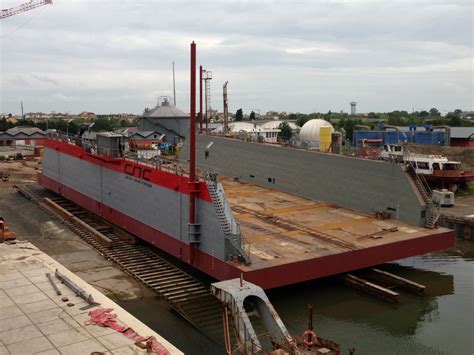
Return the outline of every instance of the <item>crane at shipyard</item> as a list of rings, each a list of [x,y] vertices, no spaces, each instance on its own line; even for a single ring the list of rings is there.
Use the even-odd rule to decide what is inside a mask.
[[[41,6],[51,4],[52,6],[53,1],[51,0],[31,0],[27,2],[7,9],[2,9],[0,15],[0,19],[2,19],[22,13],[36,8]]]

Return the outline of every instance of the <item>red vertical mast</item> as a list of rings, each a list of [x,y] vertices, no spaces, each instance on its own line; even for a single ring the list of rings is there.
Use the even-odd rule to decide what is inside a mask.
[[[196,215],[196,197],[198,190],[198,185],[196,181],[196,175],[195,171],[196,167],[195,157],[196,121],[196,45],[193,40],[191,44],[190,85],[190,159],[189,182],[189,224],[188,229],[189,227],[189,261],[192,265],[194,261],[194,253],[197,234]]]
[[[202,113],[203,107],[203,103],[202,80],[203,82],[202,74],[203,70],[201,64],[200,68],[200,72],[199,79],[200,80],[199,84],[200,106],[200,113],[199,117],[200,123],[200,128],[199,133],[202,134],[203,118],[203,111]]]

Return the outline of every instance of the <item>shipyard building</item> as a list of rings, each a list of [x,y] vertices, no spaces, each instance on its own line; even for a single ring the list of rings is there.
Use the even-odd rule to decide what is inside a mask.
[[[185,138],[189,131],[189,115],[184,112],[172,104],[168,98],[160,98],[156,107],[152,109],[145,109],[143,115],[138,120],[138,130],[145,132],[158,132],[165,135],[164,140],[173,144],[177,143]]]

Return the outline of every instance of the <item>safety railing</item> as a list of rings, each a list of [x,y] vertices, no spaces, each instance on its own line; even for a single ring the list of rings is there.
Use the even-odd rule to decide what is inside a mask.
[[[148,159],[139,157],[137,153],[127,150],[125,143],[123,149],[115,149],[102,147],[100,150],[95,140],[77,135],[67,134],[58,130],[58,132],[52,133],[49,138],[80,147],[89,153],[96,155],[100,155],[112,157],[118,157],[135,163],[144,165],[163,171],[184,176],[189,176],[189,166],[188,162],[180,159],[169,156],[159,155]],[[215,173],[219,172],[215,168],[203,164],[199,164],[196,169],[196,177],[199,181],[204,182],[206,181],[206,172]],[[98,151],[107,152],[107,154],[100,154]]]
[[[217,173],[206,172],[206,184],[219,221],[223,231],[227,238],[240,255],[239,255],[248,265],[251,261],[249,255],[250,254],[245,251],[246,247],[245,245],[246,241],[242,236],[239,226],[227,201],[225,193],[222,186],[219,181]]]

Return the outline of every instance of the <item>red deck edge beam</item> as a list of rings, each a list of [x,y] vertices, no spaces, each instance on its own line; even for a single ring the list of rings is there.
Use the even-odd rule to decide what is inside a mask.
[[[45,148],[50,149],[63,154],[95,164],[99,166],[143,180],[157,185],[189,195],[190,191],[188,184],[189,180],[187,176],[179,176],[174,173],[159,169],[132,161],[120,158],[109,158],[85,152],[81,147],[57,140],[49,138],[45,140]],[[204,201],[212,202],[211,198],[207,189],[205,182],[196,180],[195,184],[199,185],[199,194],[197,198]],[[144,174],[144,169],[146,169],[147,174]],[[145,176],[147,180],[143,179]]]

